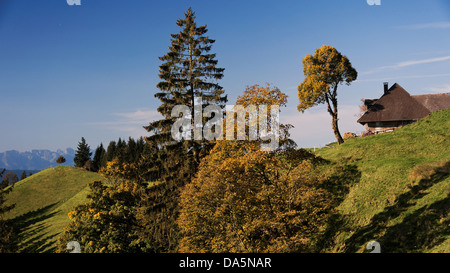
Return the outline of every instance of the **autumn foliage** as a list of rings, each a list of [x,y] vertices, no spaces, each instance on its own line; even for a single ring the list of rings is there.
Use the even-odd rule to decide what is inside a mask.
[[[297,107],[299,111],[303,113],[307,109],[320,104],[326,104],[328,112],[332,118],[332,129],[339,144],[344,142],[338,127],[338,95],[337,91],[340,84],[344,83],[348,85],[357,78],[357,71],[353,68],[351,63],[347,57],[343,55],[333,47],[328,45],[324,45],[315,51],[314,55],[307,54],[302,61],[305,79],[298,87],[298,93],[299,103]]]
[[[87,202],[74,208],[68,215],[71,221],[65,229],[64,233],[58,239],[58,252],[64,252],[68,242],[73,241],[80,242],[82,253],[124,253],[137,252],[140,250],[138,237],[139,231],[139,223],[135,214],[135,209],[139,201],[142,189],[137,183],[121,180],[112,183],[108,185],[99,181],[94,181],[89,185],[90,191]]]
[[[243,120],[228,126],[238,137],[228,140],[190,140],[176,141],[170,136],[174,120],[171,111],[176,104],[189,106],[194,117],[194,97],[202,97],[204,105],[215,104],[224,109],[227,98],[217,81],[222,78],[224,69],[216,67],[215,54],[208,53],[214,41],[206,36],[206,26],[196,26],[194,12],[189,8],[184,17],[176,22],[182,31],[172,35],[170,51],[161,58],[159,91],[154,96],[162,101],[157,110],[164,117],[144,127],[150,134],[145,146],[130,140],[127,148],[121,140],[116,144],[112,141],[106,151],[100,146],[92,164],[109,182],[91,182],[87,202],[74,208],[69,214],[71,221],[59,239],[58,252],[66,252],[66,243],[73,240],[80,242],[83,252],[254,252],[316,252],[327,246],[326,238],[330,237],[330,223],[336,207],[346,192],[343,182],[346,178],[339,169],[327,168],[329,163],[302,149],[295,149],[296,145],[289,137],[290,124],[279,124],[277,111],[287,104],[288,96],[278,88],[269,84],[248,86],[238,98],[234,106],[245,111],[227,110],[223,120]],[[342,139],[337,128],[337,87],[341,82],[349,83],[356,79],[356,73],[347,58],[331,47],[326,46],[316,50],[315,56],[307,55],[303,61],[306,79],[299,87],[299,112],[320,103],[326,103],[333,118],[333,130]],[[277,149],[267,151],[261,148],[270,133],[276,137]],[[266,108],[268,112],[267,120],[270,126],[264,127],[260,120],[253,117],[265,112],[251,110]],[[79,150],[86,150],[81,164],[91,159],[83,138]],[[250,135],[254,128],[263,133]],[[224,122],[224,134],[228,124]]]
[[[291,252],[308,251],[317,232],[325,227],[329,215],[332,209],[332,204],[328,191],[319,187],[326,178],[314,172],[315,166],[313,156],[302,151],[292,151],[278,154],[261,151],[256,143],[248,142],[230,142],[222,141],[217,143],[210,155],[202,161],[197,177],[191,184],[186,185],[181,194],[181,210],[178,222],[183,234],[179,250],[183,252]]]

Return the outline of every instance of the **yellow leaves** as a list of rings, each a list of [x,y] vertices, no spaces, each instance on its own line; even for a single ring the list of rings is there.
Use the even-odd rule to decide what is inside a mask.
[[[75,211],[71,211],[68,213],[68,217],[71,221],[73,219],[76,213]]]
[[[106,166],[101,168],[99,172],[100,173],[105,177],[108,178],[122,178],[129,179],[133,178],[137,176],[138,169],[135,163],[120,163],[118,158],[115,158],[111,161],[106,162]]]
[[[325,97],[327,96],[336,100],[335,88],[339,84],[344,82],[348,84],[357,79],[357,72],[352,66],[350,62],[346,56],[344,56],[333,47],[328,45],[325,45],[320,48],[316,49],[314,56],[306,55],[302,62],[303,62],[303,71],[305,78],[303,82],[298,86],[298,93],[299,101],[298,110],[302,112],[307,109],[318,104],[327,102]]]
[[[317,190],[319,176],[312,175],[314,168],[313,164],[298,158],[299,153],[287,154],[273,154],[231,143],[220,143],[204,160],[200,166],[197,177],[182,190],[180,201],[180,215],[178,222],[184,236],[180,246],[180,251],[195,252],[265,252],[294,251],[306,246],[309,237],[315,230],[309,225],[321,227],[326,219],[328,205],[325,191]]]
[[[101,212],[97,212],[99,213],[94,214],[93,218],[94,220],[98,220],[102,218],[101,217],[105,214]]]
[[[237,105],[242,105],[245,107],[249,105],[274,105],[285,106],[287,102],[287,95],[279,90],[280,89],[276,87],[272,87],[268,82],[265,87],[261,87],[257,84],[252,86],[247,86],[242,96],[239,96],[236,102]]]

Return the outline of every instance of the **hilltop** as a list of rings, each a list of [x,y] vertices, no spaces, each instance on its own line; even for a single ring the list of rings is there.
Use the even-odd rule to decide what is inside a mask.
[[[98,174],[73,167],[61,166],[44,170],[16,183],[13,190],[8,196],[8,204],[15,203],[15,208],[6,215],[7,218],[14,219],[14,225],[19,228],[20,232],[19,237],[19,247],[21,252],[51,252],[54,250],[57,237],[63,230],[69,220],[67,214],[73,207],[86,201],[86,196],[89,190],[88,185],[91,181],[98,180],[103,181],[103,177]]]
[[[361,252],[369,241],[376,240],[381,244],[382,252],[450,252],[450,239],[448,229],[450,222],[449,214],[450,202],[450,109],[434,112],[429,116],[419,121],[392,132],[347,140],[344,144],[333,148],[324,148],[318,151],[318,155],[333,162],[346,162],[355,166],[360,173],[359,181],[349,186],[347,195],[339,207],[339,215],[328,235],[335,241],[330,251]]]

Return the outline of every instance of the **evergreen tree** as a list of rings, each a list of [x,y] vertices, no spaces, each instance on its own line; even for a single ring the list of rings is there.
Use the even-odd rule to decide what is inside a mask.
[[[155,145],[147,143],[143,143],[143,149],[137,164],[139,171],[140,180],[145,181],[157,181],[161,177],[162,167],[161,160],[160,162],[159,157],[160,149]]]
[[[27,178],[26,172],[24,170],[21,175],[20,180],[24,180],[23,179]]]
[[[148,228],[140,233],[141,239],[146,241],[149,250],[159,252],[175,251],[178,245],[180,235],[176,220],[178,213],[179,192],[181,187],[193,178],[201,158],[206,155],[215,143],[200,139],[195,140],[192,132],[195,127],[194,118],[198,102],[194,101],[196,97],[201,97],[201,103],[203,108],[210,104],[214,104],[224,108],[227,99],[221,86],[216,82],[223,77],[223,69],[216,66],[218,62],[215,54],[210,53],[212,45],[215,41],[206,36],[207,30],[206,25],[197,26],[194,13],[190,7],[182,19],[177,20],[177,25],[182,29],[179,33],[171,35],[171,44],[168,53],[159,59],[163,62],[160,66],[159,77],[163,80],[156,85],[159,90],[155,95],[162,103],[157,109],[164,119],[155,121],[144,127],[150,134],[146,139],[151,147],[143,158],[152,158],[151,162],[146,162],[151,170],[148,175],[159,175],[157,181],[163,182],[148,189],[140,209],[140,220]],[[178,117],[172,117],[172,108],[177,105],[183,105],[189,107],[192,118],[191,125],[191,138],[176,142],[172,137],[171,132],[172,126]],[[153,152],[157,152],[156,157]]]
[[[206,36],[207,30],[206,26],[197,26],[194,13],[190,7],[185,14],[185,19],[178,19],[177,24],[182,30],[177,34],[172,34],[170,50],[167,54],[159,58],[164,63],[160,66],[159,77],[163,80],[156,85],[161,90],[154,95],[163,103],[156,109],[165,118],[150,123],[145,129],[153,135],[148,137],[147,141],[153,142],[165,149],[166,155],[171,160],[165,160],[166,177],[176,173],[180,173],[180,167],[183,167],[183,162],[189,163],[187,167],[187,176],[192,177],[198,166],[201,155],[207,153],[204,151],[213,147],[206,145],[206,141],[200,140],[194,140],[194,134],[191,134],[191,140],[179,141],[173,141],[171,133],[171,128],[176,118],[172,118],[172,108],[177,105],[189,106],[193,118],[194,114],[195,97],[201,97],[203,108],[210,104],[216,104],[223,107],[227,100],[221,86],[216,82],[223,77],[224,69],[216,67],[218,61],[214,59],[216,54],[209,53],[215,41]],[[196,128],[192,117],[191,128]]]
[[[90,160],[92,153],[89,146],[86,142],[86,141],[83,136],[78,144],[77,150],[74,159],[75,167],[84,167],[87,161]]]
[[[140,137],[139,140],[136,141],[136,147],[137,153],[135,159],[136,162],[139,162],[141,159],[145,149],[146,143],[143,137]]]
[[[116,155],[116,143],[115,141],[111,141],[108,146],[107,148],[106,157],[106,161],[113,161],[113,160]]]
[[[138,154],[136,143],[134,139],[130,137],[129,137],[127,145],[124,159],[129,163],[135,163],[137,152]]]
[[[106,165],[106,161],[104,166],[103,163],[105,156],[106,152],[104,148],[102,142],[96,149],[93,159],[92,166],[92,168],[94,172],[98,172],[100,169],[100,168],[105,166]]]
[[[119,138],[117,142],[115,153],[115,156],[113,157],[117,157],[120,164],[126,162],[125,158],[126,152],[126,142]]]

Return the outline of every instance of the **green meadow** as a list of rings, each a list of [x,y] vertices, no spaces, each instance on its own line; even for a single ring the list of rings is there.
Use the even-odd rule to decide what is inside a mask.
[[[15,204],[15,208],[6,215],[7,218],[14,219],[14,225],[19,232],[18,244],[20,252],[53,252],[55,248],[57,238],[64,229],[69,220],[67,214],[71,211],[73,207],[86,201],[86,196],[89,190],[88,184],[95,180],[104,180],[99,174],[72,167],[58,166],[58,167],[46,169],[27,178],[15,184],[13,190],[8,196],[8,204]]]
[[[450,204],[450,109],[436,112],[424,119],[393,132],[350,139],[340,146],[332,144],[336,148],[322,148],[316,154],[333,162],[345,162],[355,166],[360,173],[358,181],[349,186],[348,192],[339,207],[339,213],[330,232],[333,242],[329,250],[339,252],[363,252],[368,241],[374,240],[380,243],[382,252],[450,252],[450,220],[449,216]]]
[[[322,148],[315,153],[332,163],[344,164],[354,171],[351,180],[344,177],[341,202],[322,239],[318,241],[318,250],[328,252],[369,252],[365,247],[369,241],[375,240],[380,243],[382,252],[450,252],[450,231],[449,227],[450,193],[450,110],[436,112],[424,119],[393,132],[349,139],[342,145],[332,144],[333,148]],[[57,238],[63,231],[69,220],[67,215],[75,206],[85,202],[89,183],[96,180],[105,180],[100,174],[72,167],[59,166],[42,171],[16,183],[13,190],[8,196],[8,204],[15,203],[15,208],[5,216],[13,221],[19,233],[18,241],[20,252],[54,252]]]

